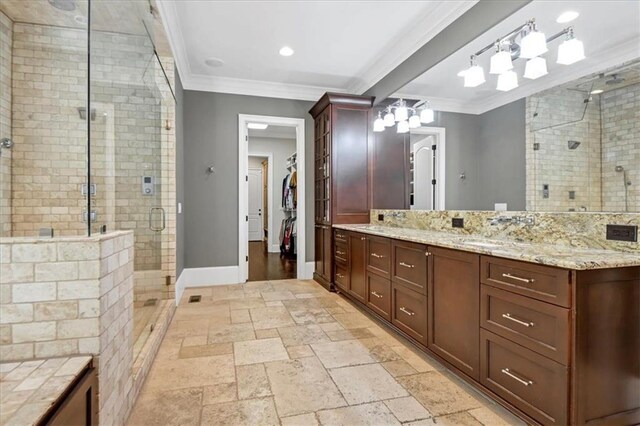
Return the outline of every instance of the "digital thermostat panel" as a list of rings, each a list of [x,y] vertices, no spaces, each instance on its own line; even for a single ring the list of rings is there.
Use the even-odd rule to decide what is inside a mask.
[[[142,194],[145,195],[149,196],[150,195],[154,195],[155,189],[155,178],[151,176],[143,176],[142,179]]]

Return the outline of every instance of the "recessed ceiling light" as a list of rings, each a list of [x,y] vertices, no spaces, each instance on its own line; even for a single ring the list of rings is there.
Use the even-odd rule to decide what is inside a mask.
[[[589,92],[592,94],[600,94],[604,92],[604,90],[600,89],[596,89]]]
[[[268,126],[268,124],[262,123],[248,123],[247,125],[248,129],[259,130],[265,130]]]
[[[294,54],[294,50],[288,46],[284,46],[279,50],[279,54],[286,57],[291,56]]]
[[[564,12],[560,15],[559,16],[556,21],[558,23],[562,23],[562,24],[570,22],[577,18],[579,15],[579,13],[574,11],[567,11],[565,12]]]
[[[222,59],[212,57],[205,60],[205,64],[211,67],[220,67],[224,65],[224,61],[220,60]]]

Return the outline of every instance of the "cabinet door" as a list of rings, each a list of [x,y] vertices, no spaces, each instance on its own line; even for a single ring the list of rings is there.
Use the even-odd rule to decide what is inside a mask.
[[[363,234],[351,233],[349,235],[350,273],[349,293],[365,304],[366,302],[366,285],[367,281],[366,274],[366,238]]]
[[[323,250],[324,246],[323,241],[324,232],[323,231],[323,227],[316,225],[315,228],[315,273],[321,277],[324,273],[324,264],[323,259],[324,261]]]
[[[428,301],[429,305],[429,323],[428,348],[474,379],[479,380],[479,318],[480,312],[479,255],[452,250],[430,247],[430,265]]]
[[[333,266],[332,245],[332,234],[330,226],[323,226],[323,275],[327,281],[331,282]]]

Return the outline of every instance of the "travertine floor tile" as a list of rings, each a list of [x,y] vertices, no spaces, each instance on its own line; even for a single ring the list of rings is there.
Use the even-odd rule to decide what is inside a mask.
[[[317,324],[328,323],[335,322],[334,318],[323,308],[314,308],[305,310],[297,311],[290,311],[290,313],[296,323],[300,325]]]
[[[233,353],[233,348],[231,343],[219,343],[215,344],[208,344],[196,346],[183,346],[180,350],[179,357],[180,359],[193,358],[206,357],[218,355],[231,354]]]
[[[310,325],[304,325],[278,328],[279,334],[285,346],[297,346],[316,343],[328,342],[329,339],[323,330],[317,325],[312,324]]]
[[[402,398],[394,399],[384,401],[385,405],[389,408],[399,421],[404,422],[414,421],[424,419],[431,417],[430,413],[413,397],[406,397]]]
[[[384,362],[381,364],[392,376],[397,377],[415,374],[419,373],[404,360],[394,361]]]
[[[335,368],[363,364],[372,363],[376,361],[369,355],[369,350],[356,340],[349,340],[345,341],[313,344],[311,346],[317,356],[326,368]]]
[[[238,342],[234,343],[234,348],[235,364],[239,366],[281,360],[289,359],[288,354],[280,338],[272,338],[268,339],[262,339],[250,341]]]
[[[262,330],[255,330],[256,338],[261,339],[279,337],[279,334],[277,329],[266,329]]]
[[[266,374],[265,368],[263,364],[254,364],[236,367],[238,394],[238,399],[252,399],[270,396],[272,395],[271,389]]]
[[[328,331],[326,333],[329,338],[333,341],[337,341],[359,339],[371,338],[375,336],[366,328],[343,329],[338,330]]]
[[[238,309],[236,310],[231,310],[231,323],[233,324],[244,323],[249,323],[251,322],[251,318],[249,314],[249,310],[247,309]]]
[[[490,409],[486,407],[482,407],[475,409],[469,410],[468,413],[484,425],[489,426],[497,426],[516,425],[525,426],[525,422],[517,421],[511,417],[509,421],[504,418]],[[505,410],[499,407],[494,407],[498,410],[505,411]]]
[[[295,323],[286,308],[282,307],[268,307],[263,308],[256,308],[250,309],[250,312],[253,323],[253,327],[257,330],[262,329],[266,329],[290,326],[295,325]]]
[[[317,420],[315,414],[311,413],[310,414],[306,414],[295,416],[281,418],[282,426],[315,426],[319,425]]]
[[[359,312],[350,312],[352,313],[336,314],[333,315],[336,320],[346,329],[353,329],[366,328],[374,325],[372,321],[367,318],[366,316]]]
[[[323,409],[334,408],[347,405],[328,373],[316,357],[310,357],[287,361],[279,361],[266,364],[266,369],[279,415],[285,417],[313,412]]]
[[[417,354],[411,349],[405,346],[395,346],[391,348],[403,359],[415,369],[419,372],[427,372],[431,371],[442,370],[442,367],[430,363]]]
[[[237,394],[236,383],[226,383],[217,385],[207,386],[203,388],[203,405],[206,405],[219,403],[233,401],[237,400]]]
[[[229,402],[211,405],[205,405],[202,410],[202,425],[215,425],[236,426],[259,425],[264,426],[279,425],[279,421],[272,398],[257,399]]]
[[[483,426],[481,422],[476,419],[467,412],[462,412],[434,418],[435,425],[452,426]],[[486,425],[489,426],[495,426],[493,425]]]
[[[195,363],[193,359],[183,359],[155,362],[151,369],[146,381],[145,389],[151,391],[178,389],[211,385],[216,384],[235,382],[235,371],[232,354],[199,358]]]
[[[409,376],[400,377],[396,379],[434,416],[439,416],[468,410],[480,407],[479,401],[472,396],[450,379],[436,371]]]
[[[251,340],[255,340],[255,334],[254,329],[251,323],[245,324],[232,324],[228,325],[212,326],[209,331],[208,340],[209,343],[220,343],[235,342]]]
[[[366,404],[317,412],[321,425],[344,426],[371,426],[394,425],[401,425],[387,407],[381,402]]]
[[[329,373],[346,400],[351,405],[409,396],[408,392],[401,386],[396,381],[383,367],[378,364],[370,364],[357,366],[340,368],[329,370]]]
[[[294,294],[290,291],[271,291],[267,292],[262,292],[261,295],[265,302],[274,301],[278,301],[294,299],[296,298]]]
[[[290,346],[286,348],[288,352],[291,359],[303,358],[304,357],[315,356],[314,352],[309,345],[302,345],[298,346]]]
[[[249,298],[234,300],[229,301],[229,307],[231,310],[244,309],[260,308],[265,307],[265,301],[260,297],[256,297],[254,298]]]

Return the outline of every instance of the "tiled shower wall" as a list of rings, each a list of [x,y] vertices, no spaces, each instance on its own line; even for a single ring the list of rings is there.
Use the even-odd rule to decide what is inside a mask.
[[[11,86],[11,69],[12,65],[11,51],[13,31],[12,32],[13,23],[7,16],[0,12],[0,138],[12,138],[11,125],[11,99],[12,95]],[[12,150],[0,149],[0,237],[11,236],[11,172]]]
[[[604,211],[624,211],[627,206],[629,211],[640,212],[640,83],[632,85],[601,94],[602,104],[602,119],[603,123],[602,136],[602,206]],[[631,184],[626,186],[627,192],[627,203],[625,207],[625,185],[623,181],[623,174],[615,171],[615,166],[623,166],[627,173],[627,177]]]
[[[91,121],[92,182],[98,186],[92,207],[98,214],[94,232],[104,223],[108,230],[135,229],[135,271],[152,270],[172,277],[170,286],[156,286],[154,297],[172,298],[175,274],[175,132],[173,128],[174,102],[161,70],[152,55],[153,49],[147,37],[100,32],[92,32],[91,99],[95,118]],[[53,227],[57,235],[84,235],[87,226],[81,219],[86,207],[86,197],[80,193],[81,186],[86,180],[86,120],[81,119],[78,109],[86,105],[86,32],[82,30],[16,23],[13,32],[13,55],[9,49],[8,57],[13,56],[13,104],[13,127],[14,141],[12,171],[3,164],[2,172],[13,179],[13,197],[3,196],[3,203],[12,202],[11,216],[6,215],[6,222],[14,228],[4,235],[23,236],[36,236],[40,227]],[[165,207],[166,229],[161,233],[150,230],[149,215],[151,207]],[[156,179],[155,194],[143,196],[141,182],[142,176],[151,176]],[[158,228],[162,223],[160,210],[153,210],[152,225]],[[173,76],[173,62],[171,58],[163,58],[167,76]],[[2,36],[3,47],[7,38]]]
[[[527,210],[548,211],[585,211],[640,212],[640,83],[592,96],[591,100],[585,104],[588,94],[583,91],[560,88],[527,98],[526,119]],[[625,189],[622,173],[614,171],[616,166],[623,166],[631,183]],[[573,150],[568,149],[568,140],[580,141],[580,146]],[[549,198],[542,198],[543,184],[549,184]],[[569,191],[574,191],[575,199],[570,198]],[[534,144],[539,144],[539,150],[534,150]]]

